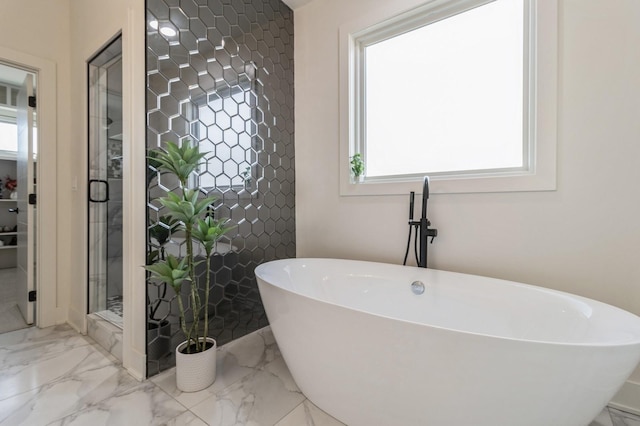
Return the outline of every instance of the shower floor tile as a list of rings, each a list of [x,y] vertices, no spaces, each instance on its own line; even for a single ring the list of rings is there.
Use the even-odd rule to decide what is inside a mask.
[[[123,329],[123,320],[122,316],[120,316],[109,310],[105,310],[103,311],[95,312],[95,316],[96,315],[107,321],[120,329]]]
[[[107,299],[107,309],[102,311],[94,312],[94,314],[109,322],[115,326],[122,330],[123,328],[123,302],[122,296],[112,296]]]
[[[117,296],[112,296],[107,298],[107,310],[112,312],[116,315],[122,317],[123,315],[123,297],[119,295]]]
[[[119,362],[91,339],[76,333],[66,325],[41,330],[36,328],[14,331],[0,336],[0,425],[26,424],[31,425],[121,425],[126,424],[209,425],[298,426],[305,425],[328,426],[345,426],[340,422],[321,410],[304,397],[293,381],[268,327],[239,339],[219,348],[220,369],[215,383],[209,388],[198,393],[184,394],[175,389],[175,379],[172,369],[141,383],[127,374]],[[640,426],[640,417],[608,407],[588,426]]]

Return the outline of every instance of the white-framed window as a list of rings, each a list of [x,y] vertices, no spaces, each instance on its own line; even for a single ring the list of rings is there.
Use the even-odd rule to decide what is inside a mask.
[[[18,146],[17,128],[16,124],[0,120],[0,151],[6,151],[17,152]]]
[[[18,142],[18,134],[16,122],[14,117],[9,117],[0,115],[0,159],[7,160],[14,160],[17,158]]]
[[[418,187],[424,175],[432,177],[432,192],[481,192],[555,190],[557,3],[553,0],[435,0],[412,10],[389,17],[372,15],[341,27],[341,195],[403,194]],[[365,179],[357,184],[350,176],[349,157],[361,153],[365,164]]]

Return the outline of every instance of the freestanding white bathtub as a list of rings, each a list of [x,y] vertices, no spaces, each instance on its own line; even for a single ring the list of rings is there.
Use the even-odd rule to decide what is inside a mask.
[[[608,305],[569,294],[501,280],[435,270],[367,262],[326,259],[290,259],[265,263],[255,270],[262,299],[275,337],[293,377],[304,394],[320,408],[350,426],[518,426],[586,426],[600,412],[640,361],[640,317]],[[420,280],[426,288],[422,295],[413,294],[410,284]]]

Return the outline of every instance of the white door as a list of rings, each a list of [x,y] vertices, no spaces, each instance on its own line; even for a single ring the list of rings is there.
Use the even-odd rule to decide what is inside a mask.
[[[17,111],[18,144],[17,167],[17,205],[18,213],[17,224],[18,228],[17,249],[17,284],[19,289],[20,297],[18,306],[27,324],[33,324],[35,315],[35,302],[30,295],[35,295],[34,268],[34,205],[29,204],[29,194],[35,194],[34,173],[34,112],[35,108],[29,105],[29,98],[34,96],[33,83],[33,75],[27,75],[18,96]]]

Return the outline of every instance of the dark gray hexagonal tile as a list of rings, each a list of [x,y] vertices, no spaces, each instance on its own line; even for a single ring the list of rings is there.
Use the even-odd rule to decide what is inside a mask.
[[[192,17],[193,16],[197,16],[198,12],[198,7],[199,5],[193,0],[180,0],[180,4],[179,2],[180,7],[184,12],[186,16]]]
[[[214,78],[211,74],[207,73],[202,73],[198,75],[198,85],[202,90],[203,92],[208,93],[214,90],[215,89],[215,85],[216,83]]]
[[[165,95],[169,92],[168,83],[168,79],[159,73],[150,73],[147,78],[147,84],[149,89],[154,93],[159,96]]]
[[[188,135],[190,132],[190,126],[188,121],[181,116],[171,117],[170,126],[171,130],[180,135]]]
[[[168,117],[179,114],[180,108],[178,101],[174,97],[170,95],[165,95],[158,98],[160,103],[160,109],[164,115]]]
[[[168,80],[175,79],[179,77],[180,73],[178,65],[169,58],[163,58],[158,61],[158,69],[161,74]]]
[[[192,66],[188,65],[180,68],[180,78],[186,85],[190,87],[194,85],[198,84],[198,75],[195,69]],[[190,96],[193,97],[193,95]]]
[[[198,12],[198,16],[201,21],[206,28],[215,26],[215,14],[209,7],[205,6],[200,6]]]
[[[236,25],[238,20],[238,15],[239,11],[234,8],[233,6],[229,5],[224,5],[223,8],[223,15],[225,19],[228,23],[232,25]]]
[[[155,1],[149,1],[147,4],[147,8],[148,12],[158,19],[169,19],[169,6],[164,2],[160,0]]]
[[[190,14],[189,25],[189,29],[191,33],[195,36],[197,40],[206,40],[207,34],[207,27],[204,22],[200,19]]]
[[[200,74],[206,72],[207,66],[207,62],[206,58],[199,53],[194,53],[190,54],[189,62],[196,72]]]
[[[222,42],[223,40],[222,46],[223,48],[229,55],[234,56],[238,54],[239,48],[238,44],[232,37],[226,36],[228,37],[223,37]]]
[[[217,61],[221,64],[223,68],[227,68],[231,67],[231,57],[229,53],[225,50],[224,49],[220,49],[216,51],[215,57]]]
[[[165,133],[168,129],[168,117],[160,111],[154,111],[148,115],[148,126],[154,130],[158,133]]]
[[[225,17],[220,15],[216,15],[215,22],[215,26],[219,31],[221,34],[225,35],[230,34],[230,25],[229,21],[225,19]]]
[[[169,21],[179,30],[189,30],[189,19],[181,9],[176,7],[171,7],[169,11]]]
[[[207,70],[209,74],[214,80],[222,77],[223,73],[223,66],[217,59],[208,63]]]
[[[170,81],[169,88],[171,95],[180,100],[185,100],[189,98],[189,90],[187,86],[184,82],[180,80]]]
[[[287,201],[287,197],[282,193],[278,193],[276,196],[276,206],[280,207],[281,208],[285,206],[286,206]]]
[[[171,54],[172,57],[177,63],[182,64],[188,63],[189,56],[189,52],[193,52],[197,51],[198,47],[198,37],[189,30],[182,30],[179,34],[179,38],[180,42],[179,46],[182,46],[186,51],[184,55],[177,55]],[[175,45],[178,46],[178,44]]]

